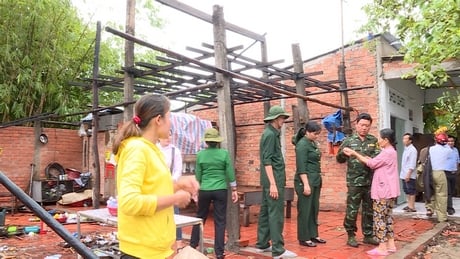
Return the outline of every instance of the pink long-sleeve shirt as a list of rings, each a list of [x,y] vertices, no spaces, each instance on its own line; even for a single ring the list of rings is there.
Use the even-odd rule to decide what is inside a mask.
[[[383,148],[379,154],[375,157],[367,161],[367,166],[372,169],[374,169],[374,174],[371,187],[371,198],[375,200],[382,199],[386,199],[395,198],[400,195],[400,191],[398,169],[397,151],[391,146],[388,147]]]

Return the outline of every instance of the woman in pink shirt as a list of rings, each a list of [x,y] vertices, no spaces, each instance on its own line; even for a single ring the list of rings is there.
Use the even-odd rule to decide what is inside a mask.
[[[374,173],[371,188],[371,197],[373,201],[374,221],[373,229],[376,237],[380,243],[378,247],[367,252],[370,255],[387,255],[391,252],[396,252],[394,237],[392,210],[395,204],[395,200],[400,194],[400,188],[399,183],[397,154],[395,146],[396,144],[394,130],[387,128],[381,130],[378,141],[381,151],[376,157],[372,158],[364,156],[349,148],[344,148],[343,152],[349,156],[354,156],[360,161],[365,164],[370,168],[374,170]]]

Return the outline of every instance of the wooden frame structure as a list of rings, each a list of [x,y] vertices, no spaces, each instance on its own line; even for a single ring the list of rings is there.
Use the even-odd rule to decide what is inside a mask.
[[[214,44],[203,43],[201,48],[186,48],[197,55],[193,58],[165,49],[137,38],[130,34],[134,27],[132,14],[128,11],[126,34],[106,26],[105,30],[126,40],[125,67],[118,71],[116,76],[100,75],[97,69],[98,65],[96,57],[92,78],[86,78],[80,83],[73,84],[88,87],[92,85],[95,101],[98,90],[125,92],[124,106],[133,105],[132,94],[154,93],[166,95],[172,100],[185,102],[184,110],[192,107],[200,109],[213,109],[219,107],[219,122],[221,135],[226,136],[221,146],[228,150],[233,161],[236,151],[234,126],[235,128],[233,105],[264,102],[264,109],[267,113],[270,100],[289,98],[297,98],[299,105],[296,125],[308,121],[307,101],[348,111],[353,108],[333,104],[316,99],[309,96],[333,92],[344,93],[349,90],[340,86],[346,85],[345,78],[322,81],[314,78],[314,76],[321,75],[323,71],[304,73],[298,45],[293,46],[295,65],[284,69],[274,65],[284,61],[267,61],[265,37],[223,21],[223,8],[215,5],[213,16],[208,15],[174,0],[156,0],[213,24],[214,32]],[[261,61],[243,55],[239,50],[245,50],[244,46],[226,47],[225,30],[231,30],[261,43]],[[227,211],[228,240],[227,246],[230,251],[238,251],[239,229],[239,205],[229,204]],[[134,62],[134,43],[149,48],[157,52],[155,63]],[[95,51],[95,57],[99,56],[98,49],[100,30],[98,25],[98,34]],[[127,9],[133,11],[134,0],[128,0]],[[93,138],[94,149],[97,154],[97,139]],[[131,115],[125,110],[125,119],[129,119]],[[93,128],[97,131],[97,120],[92,120],[96,122]],[[370,87],[354,87],[353,90]],[[93,118],[97,118],[97,112],[93,112]],[[93,107],[98,107],[97,102],[93,103]]]
[[[216,74],[221,73],[230,77],[230,89],[232,105],[259,102],[266,102],[272,100],[296,97],[308,101],[316,102],[320,104],[345,110],[351,110],[351,108],[328,103],[309,97],[326,93],[348,91],[340,87],[345,79],[334,79],[327,81],[322,81],[314,78],[314,76],[321,75],[322,71],[307,73],[294,71],[291,66],[284,68],[276,66],[284,60],[267,61],[265,36],[250,31],[225,21],[225,29],[229,30],[252,39],[261,44],[261,61],[243,55],[239,52],[247,49],[242,45],[226,48],[226,60],[228,60],[228,70],[224,70],[208,64],[215,64],[216,53],[214,44],[202,43],[202,48],[188,47],[186,49],[197,55],[191,58],[146,42],[131,35],[109,28],[105,30],[129,41],[157,51],[156,61],[150,63],[144,62],[134,62],[134,66],[124,67],[117,72],[118,76],[100,75],[95,78],[85,78],[82,83],[73,83],[74,85],[87,86],[96,80],[99,88],[106,91],[122,91],[125,84],[125,72],[134,77],[133,88],[134,94],[152,93],[165,94],[172,100],[183,101],[185,105],[184,109],[194,106],[205,108],[217,108],[217,89],[222,86],[216,79]],[[175,0],[156,0],[158,2],[210,23],[214,23],[213,17],[192,7]],[[305,86],[305,93],[299,94],[295,87],[300,83]],[[301,57],[294,57],[295,60],[302,60]]]

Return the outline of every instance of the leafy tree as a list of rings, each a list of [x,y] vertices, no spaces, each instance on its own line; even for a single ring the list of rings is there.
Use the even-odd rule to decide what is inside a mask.
[[[92,78],[92,71],[94,54],[95,32],[96,27],[95,22],[85,22],[78,15],[78,11],[72,4],[70,0],[42,0],[38,1],[22,0],[0,0],[0,35],[0,72],[0,101],[0,122],[4,123],[44,113],[53,113],[64,115],[89,110],[88,106],[92,104],[92,94],[90,88],[71,86],[70,82],[74,82],[79,78]],[[112,75],[122,66],[124,48],[120,39],[109,38],[101,42],[99,66],[101,74]],[[139,12],[148,17],[151,25],[158,27],[162,20],[154,18],[158,11],[153,7],[152,0],[143,0],[138,2],[141,8]],[[101,105],[111,105],[122,102],[122,92],[100,92],[99,98]],[[66,121],[78,121],[80,117],[66,117]]]
[[[415,73],[407,76],[415,76],[417,84],[423,87],[436,87],[449,80],[445,70],[439,66],[444,61],[451,59],[455,59],[460,57],[460,18],[460,2],[456,0],[375,0],[363,7],[368,17],[368,23],[361,28],[362,31],[390,31],[401,40],[403,46],[401,50],[407,63],[412,63],[416,64],[414,72]]]
[[[81,23],[69,1],[63,0],[24,1],[4,0],[0,2],[0,15],[2,19],[0,26],[0,68],[1,72],[0,77],[0,111],[1,121],[5,122],[47,112],[63,114],[78,110],[90,102],[83,89],[68,86],[68,81],[79,76],[86,71],[91,71],[92,53],[92,44],[95,34]]]
[[[432,133],[436,131],[440,126],[445,126],[449,129],[448,132],[451,135],[456,136],[460,136],[460,115],[460,94],[457,92],[454,96],[448,92],[444,92],[442,96],[439,98],[437,103],[429,104],[424,105],[423,109],[424,113],[425,131],[427,133]]]
[[[409,73],[404,77],[415,77],[417,85],[423,88],[430,88],[439,87],[449,80],[449,76],[440,65],[444,61],[460,58],[460,12],[460,1],[456,0],[375,0],[363,7],[368,17],[368,23],[361,28],[362,31],[389,31],[399,38],[403,46],[401,50],[405,62],[415,64],[414,73]],[[458,136],[460,129],[460,119],[459,96],[457,91],[456,95],[445,93],[433,107],[434,111],[428,112],[425,106],[425,120],[428,131],[449,123],[453,134]]]

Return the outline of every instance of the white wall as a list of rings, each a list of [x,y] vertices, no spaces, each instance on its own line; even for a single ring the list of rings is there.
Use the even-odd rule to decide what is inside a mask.
[[[418,132],[423,132],[423,114],[422,107],[425,102],[425,97],[424,90],[422,90],[409,80],[403,80],[395,79],[393,80],[385,80],[386,88],[386,94],[385,98],[381,98],[381,101],[387,103],[382,107],[387,107],[388,111],[384,112],[389,119],[392,116],[399,118],[405,121],[405,131],[413,134],[413,128],[418,128]],[[393,97],[390,101],[390,93],[394,94]],[[412,112],[412,121],[410,118],[410,109]]]

